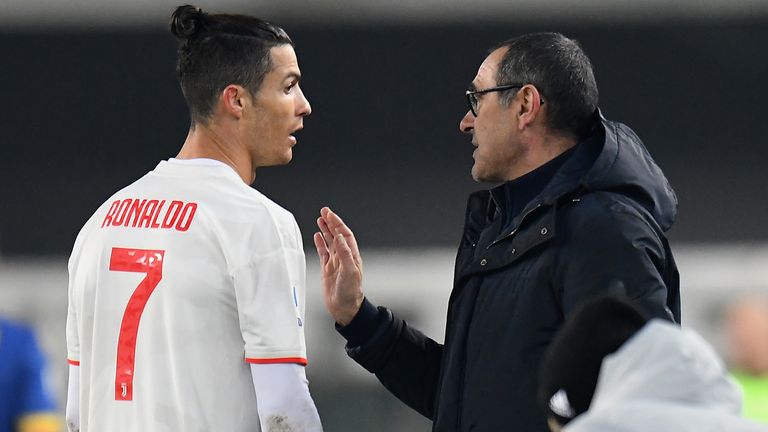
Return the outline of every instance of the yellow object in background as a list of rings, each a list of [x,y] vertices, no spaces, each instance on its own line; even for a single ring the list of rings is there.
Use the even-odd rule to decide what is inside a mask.
[[[62,430],[60,421],[57,415],[47,413],[34,413],[23,416],[18,423],[18,432],[59,432]]]

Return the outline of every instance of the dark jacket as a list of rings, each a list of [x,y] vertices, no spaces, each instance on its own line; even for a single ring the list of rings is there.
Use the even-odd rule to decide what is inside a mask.
[[[637,300],[650,314],[680,322],[679,275],[664,233],[673,223],[677,208],[677,197],[635,133],[625,125],[598,118],[589,138],[579,143],[543,189],[506,226],[489,191],[474,193],[469,199],[463,236],[456,260],[453,289],[448,308],[444,346],[410,327],[385,308],[375,308],[368,300],[352,322],[339,330],[348,340],[347,351],[352,358],[377,376],[386,388],[411,407],[434,421],[433,431],[500,431],[547,432],[546,421],[535,400],[541,356],[573,308],[589,297],[611,290]]]

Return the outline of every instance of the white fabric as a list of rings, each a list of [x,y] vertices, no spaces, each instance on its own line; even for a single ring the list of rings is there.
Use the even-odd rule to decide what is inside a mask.
[[[80,432],[80,423],[79,419],[80,415],[79,400],[79,366],[69,365],[69,376],[67,394],[67,400],[65,414],[68,432]]]
[[[154,170],[113,196],[97,210],[79,233],[69,261],[69,309],[67,321],[68,359],[80,362],[80,418],[82,431],[255,431],[259,429],[255,395],[247,362],[306,362],[304,327],[305,260],[299,230],[292,215],[246,184],[226,165],[211,166],[162,162]],[[116,350],[124,317],[139,323],[136,338],[132,390],[123,377],[118,380]],[[157,276],[162,274],[140,315],[129,307],[143,304],[140,298],[130,299],[143,282]],[[130,212],[131,205],[144,203],[143,211]],[[131,390],[133,400],[118,400]],[[130,345],[128,336],[122,338],[124,344]],[[141,267],[126,272],[129,265]]]
[[[296,364],[251,364],[252,377],[258,403],[258,409],[261,425],[263,431],[287,431],[320,432],[322,428],[319,416],[310,395],[304,367]]]
[[[168,161],[169,164],[187,165],[208,166],[224,166],[228,167],[230,166],[221,161],[215,159],[205,158],[181,159],[174,158],[170,158]]]
[[[767,432],[768,427],[758,425],[741,418],[741,394],[736,385],[729,378],[722,362],[711,347],[697,334],[661,320],[652,320],[617,352],[604,359],[592,403],[588,411],[575,419],[564,428],[564,432]]]

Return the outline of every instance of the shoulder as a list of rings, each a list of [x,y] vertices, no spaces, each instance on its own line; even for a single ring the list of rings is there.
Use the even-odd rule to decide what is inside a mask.
[[[603,221],[614,219],[618,217],[643,217],[643,211],[641,206],[621,193],[604,191],[592,191],[572,198],[564,207],[563,215],[571,219],[578,220],[589,220],[597,218]]]
[[[303,250],[300,231],[297,223],[292,213],[253,188],[252,191],[260,196],[260,202],[270,221],[269,226],[263,228],[272,230],[277,236],[282,245],[287,248]]]
[[[638,235],[650,235],[657,237],[657,229],[650,216],[641,206],[620,193],[598,191],[589,193],[573,198],[561,206],[562,210],[558,216],[558,220],[567,233],[571,236],[593,236],[602,233],[606,235],[618,235],[622,237]]]
[[[244,184],[240,191],[240,197],[237,199],[228,199],[220,208],[218,217],[227,218],[225,219],[237,218],[238,224],[247,224],[258,231],[273,230],[293,230],[296,224],[293,214],[256,189],[255,189]]]
[[[73,260],[78,258],[83,247],[91,233],[95,231],[98,227],[99,220],[104,218],[104,216],[107,212],[112,202],[118,194],[115,194],[99,206],[83,225],[76,236],[70,256],[68,265],[72,265]]]
[[[263,194],[259,191],[251,187],[247,187],[247,188],[254,199],[263,210],[269,214],[272,219],[280,223],[295,223],[295,219],[292,213]]]
[[[592,255],[606,259],[618,260],[620,256],[635,256],[639,252],[650,253],[654,256],[660,257],[664,255],[664,235],[650,216],[638,205],[631,200],[617,193],[603,192],[595,192],[586,194],[567,204],[558,215],[557,228],[558,255],[567,259]]]
[[[118,201],[127,196],[131,196],[136,189],[141,187],[142,180],[146,178],[150,174],[147,174],[118,190],[110,196],[98,206],[82,227],[78,234],[78,239],[86,234],[88,230],[95,224],[101,214],[101,217],[106,214],[111,206],[115,204],[115,201]]]
[[[261,256],[272,253],[283,248],[303,250],[298,226],[292,213],[287,210],[257,190],[244,184],[237,188],[237,196],[231,196],[219,197],[216,205],[209,205],[207,217],[225,241],[228,248],[235,248],[234,256]]]

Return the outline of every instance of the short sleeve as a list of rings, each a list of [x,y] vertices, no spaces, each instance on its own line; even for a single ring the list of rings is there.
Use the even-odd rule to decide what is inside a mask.
[[[66,323],[67,358],[69,363],[75,365],[79,365],[80,361],[80,345],[77,320],[77,315],[74,294],[74,274],[72,264],[73,258],[70,258],[69,267],[68,304]]]
[[[305,263],[303,251],[292,241],[287,244],[281,241],[272,251],[258,257],[251,258],[248,262],[234,270],[233,275],[236,300],[241,331],[245,346],[246,361],[250,363],[290,363],[307,364],[304,334]]]
[[[84,225],[78,234],[74,244],[72,252],[68,261],[68,304],[66,324],[67,356],[68,362],[73,365],[79,366],[80,362],[80,339],[78,313],[79,307],[83,306],[78,301],[78,289],[82,284],[82,272],[78,272],[78,267],[83,251],[84,244],[86,239],[95,226],[96,215],[100,212],[98,210]]]

